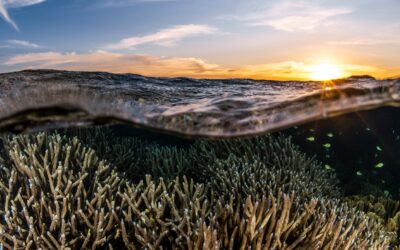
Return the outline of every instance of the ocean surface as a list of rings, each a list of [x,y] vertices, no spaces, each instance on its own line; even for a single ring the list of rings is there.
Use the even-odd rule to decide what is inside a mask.
[[[278,130],[311,121],[330,117],[345,113],[385,106],[396,106],[400,100],[400,80],[376,80],[367,76],[354,77],[330,82],[266,81],[258,81],[242,79],[216,80],[204,80],[184,78],[163,78],[145,77],[140,75],[57,71],[44,70],[28,71],[0,74],[0,130],[21,131],[39,129],[49,127],[63,127],[73,125],[96,125],[117,122],[124,122],[139,127],[191,137],[232,137],[261,134]]]
[[[145,77],[140,75],[44,70],[28,70],[17,72],[0,74],[0,128],[1,134],[0,173],[0,245],[5,249],[21,248],[36,249],[243,249],[399,249],[400,235],[400,110],[400,79],[378,80],[368,76],[357,76],[325,82],[305,81],[278,81],[239,79],[213,80],[207,79]]]

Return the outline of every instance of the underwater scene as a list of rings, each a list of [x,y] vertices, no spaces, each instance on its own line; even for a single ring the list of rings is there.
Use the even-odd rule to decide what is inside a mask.
[[[16,0],[0,0],[0,250],[331,250],[400,250],[400,0]]]
[[[399,79],[379,80],[364,76],[324,82],[291,82],[236,80],[196,80],[187,78],[152,78],[134,75],[57,71],[22,71],[0,75],[2,89],[0,115],[1,142],[0,161],[0,239],[2,249],[399,249],[400,237],[400,159],[400,111],[397,107]]]

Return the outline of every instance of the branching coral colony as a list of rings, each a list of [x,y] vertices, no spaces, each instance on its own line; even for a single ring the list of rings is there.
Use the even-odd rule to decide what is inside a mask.
[[[293,146],[288,138],[267,136],[256,139],[246,139],[230,141],[200,141],[186,149],[158,145],[133,138],[116,138],[109,129],[81,129],[58,132],[4,137],[0,173],[0,242],[4,249],[263,249],[388,249],[391,238],[379,221],[373,219],[340,202],[341,197],[335,176],[327,172]]]
[[[1,177],[1,210],[2,216],[0,237],[4,248],[53,249],[64,249],[68,247],[75,248],[80,247],[93,249],[111,241],[118,229],[117,225],[120,199],[116,194],[121,186],[121,180],[116,172],[108,165],[98,159],[93,150],[85,147],[75,138],[71,139],[55,134],[51,135],[39,134],[35,136],[23,136],[15,137],[5,140],[5,150],[9,152],[3,163]]]

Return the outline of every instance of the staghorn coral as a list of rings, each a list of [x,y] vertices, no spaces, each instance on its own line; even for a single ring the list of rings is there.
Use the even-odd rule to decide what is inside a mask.
[[[139,182],[146,175],[136,176],[139,173],[135,171],[141,166],[143,166],[143,161],[146,151],[146,147],[150,145],[147,141],[143,141],[133,137],[116,137],[110,127],[96,127],[92,128],[71,128],[58,131],[59,133],[64,134],[70,137],[76,137],[86,146],[95,150],[97,154],[102,156],[103,160],[110,162],[119,169],[134,179],[134,180]]]
[[[251,196],[255,202],[264,196],[268,196],[271,193],[275,194],[279,191],[286,193],[296,193],[296,202],[306,202],[312,198],[322,198],[326,197],[332,199],[337,197],[337,190],[335,186],[331,186],[331,193],[327,194],[328,190],[321,189],[322,184],[313,181],[314,176],[312,172],[303,171],[294,171],[288,164],[287,167],[277,166],[272,166],[268,167],[264,164],[256,160],[252,162],[245,159],[236,157],[231,155],[227,160],[217,162],[213,165],[209,165],[208,171],[213,177],[209,182],[211,192],[213,197],[223,197],[228,200],[231,197],[235,198]],[[306,164],[307,162],[298,161],[296,165]],[[315,169],[314,172],[325,171],[322,169]],[[328,184],[330,179],[325,180]]]
[[[120,226],[121,233],[125,246],[129,249],[134,249],[139,246],[142,249],[158,249],[162,247],[170,249],[186,249],[196,241],[200,241],[203,236],[200,227],[208,218],[211,211],[210,205],[207,199],[206,192],[204,185],[195,183],[184,178],[166,182],[162,178],[157,182],[152,181],[148,175],[145,180],[136,185],[127,185],[125,191],[118,194],[123,200],[122,205],[123,214]]]
[[[389,199],[391,198],[378,197],[370,195],[368,196],[354,196],[346,197],[344,200],[353,206],[362,211],[375,213],[378,216],[386,221],[396,216],[400,211],[400,201]]]
[[[211,222],[211,229],[215,233],[219,246],[212,249],[342,249],[387,249],[388,241],[385,235],[379,231],[378,224],[370,224],[364,215],[344,206],[338,206],[326,200],[313,199],[294,209],[296,194],[287,195],[279,192],[276,196],[270,194],[254,202],[251,196],[241,200],[234,205],[233,198],[226,205],[224,200],[217,205],[216,215]]]
[[[386,249],[389,240],[385,232],[380,232],[381,226],[364,215],[345,205],[341,205],[339,200],[340,194],[335,176],[325,170],[311,158],[307,157],[292,145],[289,138],[279,137],[263,137],[255,139],[250,139],[226,141],[209,141],[201,142],[198,146],[206,159],[203,164],[205,171],[203,177],[212,176],[208,181],[210,195],[212,202],[217,204],[215,210],[216,216],[213,221],[218,226],[213,226],[222,248],[243,249],[250,246],[254,249],[360,249],[368,248],[379,249]]]
[[[0,241],[5,248],[46,249],[72,249],[81,248],[95,249],[111,242],[115,238],[117,214],[119,210],[117,193],[121,182],[118,174],[96,156],[94,150],[84,147],[76,138],[68,139],[55,134],[49,135],[42,133],[37,135],[18,136],[5,141],[9,154],[4,161],[12,165],[8,167],[2,166],[3,174],[0,183],[0,200],[2,217],[0,224]]]
[[[191,154],[190,156],[191,151],[173,146],[161,146],[153,144],[147,147],[144,162],[144,166],[148,169],[145,174],[149,174],[154,177],[162,177],[168,179],[173,179],[177,176],[189,176],[194,178],[196,177],[193,171],[196,167],[196,163],[192,159]],[[137,171],[144,171],[141,169],[137,169]]]
[[[254,202],[251,196],[234,202],[233,196],[228,200],[222,198],[215,204],[208,204],[203,187],[189,182],[185,179],[181,185],[178,179],[169,184],[161,180],[158,184],[148,179],[124,194],[124,199],[129,205],[129,209],[124,209],[124,218],[121,223],[121,234],[127,249],[158,249],[162,248],[171,249],[388,249],[388,240],[384,234],[379,231],[379,224],[372,223],[364,214],[344,206],[338,206],[334,203],[324,200],[312,199],[300,206],[295,204],[295,194],[287,195],[280,192],[275,196],[271,193]]]
[[[217,147],[219,142],[202,142],[181,153],[196,152],[201,154],[184,155],[193,165],[190,169],[207,166],[205,173],[214,173],[213,178],[201,185],[184,177],[172,179],[160,179],[155,181],[149,176],[135,184],[124,178],[110,167],[112,158],[105,163],[98,158],[93,149],[83,146],[76,137],[71,139],[64,136],[43,133],[36,136],[18,136],[5,140],[6,151],[1,169],[0,194],[0,211],[4,217],[0,222],[0,241],[7,250],[13,247],[56,249],[101,249],[105,248],[152,249],[362,249],[386,249],[388,242],[385,231],[380,231],[380,224],[368,219],[365,215],[329,199],[338,195],[337,189],[331,186],[331,192],[326,189],[316,190],[324,180],[326,185],[334,183],[334,178],[320,170],[317,165],[300,153],[285,139],[262,138],[264,149],[256,149],[254,159],[248,154],[239,154],[240,150],[228,154],[229,147]],[[238,148],[253,145],[251,141],[244,141],[245,146],[236,141]],[[167,158],[172,154],[167,151],[160,159]],[[144,171],[149,165],[144,164],[138,171]],[[203,151],[208,144],[210,152]],[[150,164],[159,165],[163,164],[157,161]],[[165,160],[167,165],[174,161]]]
[[[300,152],[297,147],[292,144],[291,139],[281,136],[275,137],[267,136],[257,138],[236,140],[206,141],[198,143],[197,147],[200,155],[197,160],[202,165],[203,173],[202,178],[211,184],[214,191],[220,195],[242,194],[249,195],[256,199],[268,194],[270,192],[277,193],[278,188],[287,193],[295,192],[300,199],[305,199],[313,197],[322,198],[320,197],[336,198],[340,196],[340,191],[338,187],[338,181],[333,173],[325,170],[313,159]],[[210,176],[214,177],[210,180]]]
[[[156,185],[149,177],[135,185],[121,178],[103,162],[98,159],[93,150],[85,147],[76,138],[68,139],[57,134],[48,135],[43,133],[35,136],[19,136],[6,139],[6,153],[3,161],[12,167],[2,167],[3,179],[0,183],[0,200],[6,204],[0,210],[5,219],[0,224],[1,231],[0,241],[6,249],[10,249],[14,247],[56,249],[74,248],[85,248],[97,249],[102,246],[125,246],[130,249],[147,247],[154,250],[158,244],[169,246],[183,246],[192,241],[191,237],[197,237],[196,222],[205,219],[210,211],[204,185],[195,183],[184,178],[166,182],[161,179]],[[18,194],[14,194],[15,189],[19,189]]]
[[[118,168],[119,171],[124,173],[128,179],[136,183],[140,182],[141,180],[145,179],[146,175],[150,175],[154,178],[174,179],[178,176],[181,177],[186,176],[195,177],[192,170],[195,163],[192,156],[195,152],[192,150],[185,149],[174,146],[163,146],[133,137],[117,137],[109,127],[94,128],[77,128],[62,130],[70,136],[75,136],[81,140],[85,145],[95,150],[97,154],[102,156],[106,160]]]
[[[383,229],[391,234],[391,239],[392,245],[396,245],[399,246],[400,242],[400,201],[389,199],[391,198],[379,197],[370,195],[368,196],[355,196],[345,197],[343,200],[351,206],[357,208],[357,210],[365,212],[367,215],[376,221],[379,221],[383,225]]]
[[[175,146],[162,146],[132,137],[121,138],[114,136],[110,128],[71,129],[67,130],[68,134],[78,136],[87,146],[95,149],[97,153],[110,162],[117,166],[120,171],[125,173],[129,179],[135,182],[140,182],[147,174],[155,178],[173,179],[177,176],[187,176],[199,182],[208,183],[210,176],[230,176],[236,173],[244,173],[243,165],[254,167],[246,172],[252,175],[250,179],[246,175],[240,178],[256,182],[258,186],[263,186],[265,181],[269,181],[273,178],[279,178],[268,186],[273,187],[287,185],[297,185],[296,191],[308,192],[307,197],[319,196],[339,197],[338,181],[333,173],[325,170],[313,159],[300,152],[297,147],[293,145],[290,138],[280,136],[276,137],[266,136],[249,139],[223,140],[212,141],[202,140],[195,143],[190,148],[179,148]],[[293,190],[292,186],[283,191]],[[251,174],[256,172],[258,176]],[[301,181],[302,187],[298,186]]]
[[[388,240],[385,234],[380,232],[380,225],[372,222],[365,215],[346,206],[339,206],[334,202],[321,199],[313,199],[301,205],[296,204],[296,196],[293,192],[290,196],[279,191],[275,196],[270,192],[268,196],[264,196],[255,201],[250,195],[243,199],[239,197],[235,203],[233,195],[227,199],[222,197],[215,203],[208,204],[207,191],[203,185],[196,184],[186,179],[166,182],[161,179],[158,183],[148,178],[137,185],[127,186],[125,193],[118,193],[123,199],[122,211],[124,215],[120,225],[121,235],[127,249],[158,249],[162,248],[171,249],[317,249],[386,249],[388,245]]]

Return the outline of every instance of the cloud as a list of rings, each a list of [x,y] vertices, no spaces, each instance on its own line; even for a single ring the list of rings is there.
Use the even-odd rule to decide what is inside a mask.
[[[353,11],[349,8],[337,7],[323,7],[304,1],[295,1],[286,0],[278,2],[274,5],[266,10],[261,12],[251,14],[247,16],[239,18],[247,21],[250,25],[259,26],[269,26],[275,29],[290,32],[313,30],[324,21],[332,17],[343,14],[351,13]]]
[[[400,40],[398,39],[348,39],[350,40],[334,41],[328,43],[329,45],[346,46],[368,45],[393,45],[400,44]]]
[[[47,0],[3,0],[5,6],[10,8],[23,7],[37,4],[45,2]]]
[[[126,38],[114,44],[105,45],[105,49],[111,50],[134,49],[136,46],[146,44],[155,44],[161,46],[174,46],[183,39],[186,38],[198,35],[212,34],[216,32],[217,29],[207,25],[201,25],[190,24],[186,25],[178,25],[171,28],[163,29],[155,33],[142,36],[137,36]]]
[[[200,78],[242,78],[265,79],[288,80],[302,80],[309,79],[312,72],[309,71],[310,65],[318,62],[304,62],[288,61],[257,65],[251,65],[240,67],[225,67],[207,62],[199,58],[185,57],[162,57],[150,55],[130,54],[125,54],[102,51],[97,51],[88,53],[63,53],[55,52],[33,53],[23,54],[10,57],[3,62],[3,65],[16,69],[37,68],[45,68],[69,70],[98,71],[103,71],[117,73],[135,73],[150,76],[158,76],[175,77],[182,76]],[[358,74],[370,74],[379,77],[387,77],[395,74],[394,71],[390,71],[372,66],[362,65],[343,64],[337,66],[343,71],[346,76]]]
[[[96,5],[100,7],[119,7],[123,6],[132,5],[143,3],[162,2],[168,2],[179,1],[177,0],[96,0]]]
[[[95,52],[79,54],[74,52],[68,53],[51,52],[39,53],[32,53],[17,55],[9,58],[3,64],[7,66],[12,66],[21,65],[30,68],[46,68],[74,70],[97,71],[105,71],[117,73],[127,73],[132,72],[146,75],[161,76],[175,76],[179,75],[186,76],[199,76],[208,72],[212,72],[217,71],[217,65],[209,64],[200,59],[194,58],[170,58],[136,54],[123,54],[104,51],[97,51]]]
[[[24,7],[41,3],[47,1],[45,0],[0,0],[0,16],[7,22],[15,29],[19,31],[18,25],[16,23],[10,16],[8,12],[8,8],[13,8]]]
[[[0,0],[0,14],[2,18],[18,31],[19,29],[17,25],[11,18],[8,13],[7,9],[6,9],[4,4],[3,1],[4,0]]]
[[[327,43],[330,45],[344,46],[373,45],[400,45],[400,23],[392,23],[384,25],[373,23],[368,24],[369,29],[366,33],[364,27],[367,25],[363,24],[353,25],[353,29],[347,29],[344,37],[339,40],[334,40]],[[351,24],[344,24],[345,26],[350,27]]]
[[[28,41],[20,40],[7,40],[6,43],[11,45],[19,47],[32,48],[40,48],[40,46],[39,45]]]

